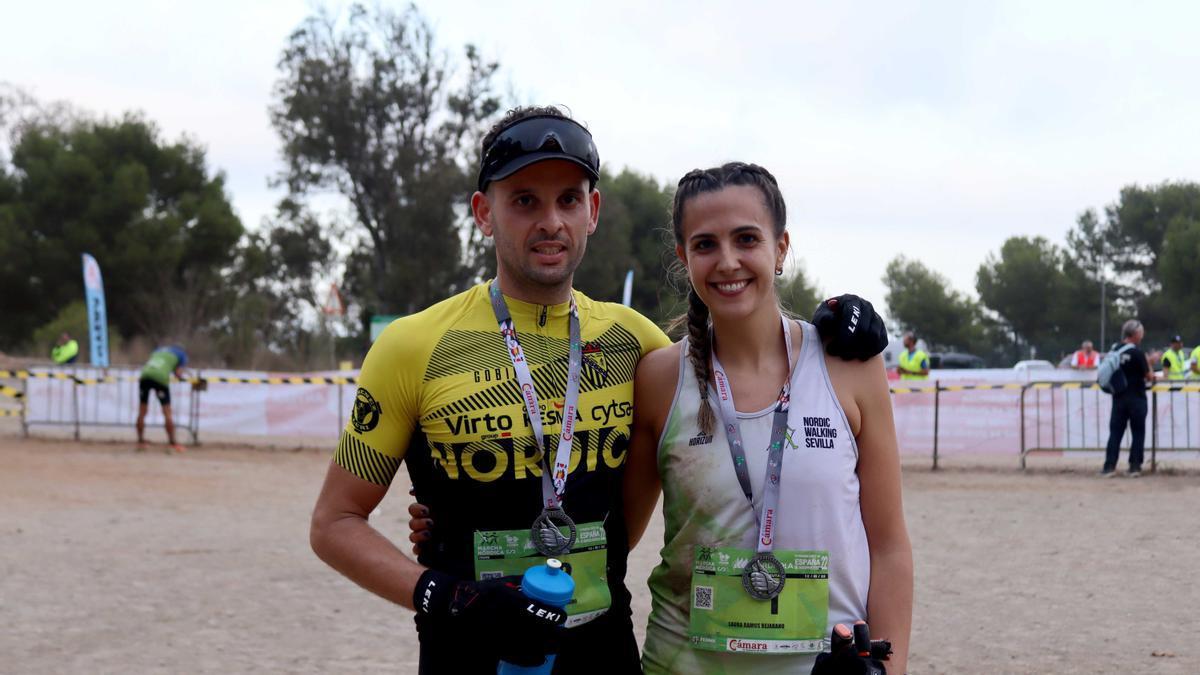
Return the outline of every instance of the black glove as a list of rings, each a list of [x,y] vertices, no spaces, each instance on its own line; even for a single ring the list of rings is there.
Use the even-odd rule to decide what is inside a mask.
[[[883,351],[888,343],[888,334],[882,318],[874,309],[870,302],[856,295],[847,294],[821,302],[814,312],[811,322],[815,325],[822,340],[827,342],[826,351],[831,355],[847,360],[855,359],[866,361]]]
[[[853,632],[843,624],[836,624],[831,635],[831,651],[817,655],[812,675],[886,675],[886,669],[883,663],[891,652],[891,645],[887,640],[872,641],[869,636],[869,630],[865,622],[855,623]]]
[[[483,642],[482,647],[497,655],[499,659],[516,665],[535,666],[542,664],[548,654],[557,653],[566,617],[564,610],[525,596],[519,589],[520,577],[514,576],[478,582],[461,580],[430,568],[423,573],[414,590],[414,605],[418,613],[447,619],[455,624],[454,630]]]

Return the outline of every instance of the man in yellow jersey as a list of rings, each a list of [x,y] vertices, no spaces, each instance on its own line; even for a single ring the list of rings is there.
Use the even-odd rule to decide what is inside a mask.
[[[901,379],[910,380],[922,380],[927,379],[930,371],[928,355],[922,350],[918,348],[914,334],[910,331],[903,334],[904,349],[899,356],[898,364]]]
[[[1188,371],[1182,336],[1174,335],[1170,343],[1170,347],[1161,356],[1162,376],[1169,380],[1184,380],[1187,376]]]
[[[495,242],[497,277],[388,326],[365,358],[352,414],[332,461],[312,517],[310,540],[319,557],[364,588],[416,612],[421,673],[496,673],[498,659],[530,666],[557,652],[554,672],[638,672],[639,660],[624,580],[628,541],[619,512],[621,476],[629,441],[635,364],[644,354],[670,341],[653,323],[623,305],[595,301],[572,289],[573,277],[600,216],[599,157],[589,131],[552,106],[511,110],[483,139],[478,185],[470,203],[477,228]],[[415,562],[368,524],[367,517],[383,497],[403,461],[418,500],[438,519]],[[882,325],[870,304],[851,295],[824,313],[825,331],[845,358],[880,352]],[[522,596],[514,577],[552,556],[567,564],[577,589],[566,610]]]

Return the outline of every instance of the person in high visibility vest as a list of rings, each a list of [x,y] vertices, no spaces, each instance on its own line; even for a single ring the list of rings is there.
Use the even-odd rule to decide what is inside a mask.
[[[1074,369],[1097,369],[1099,362],[1099,352],[1094,349],[1093,344],[1090,340],[1086,340],[1081,344],[1081,348],[1074,353],[1070,362],[1070,367]]]
[[[1189,368],[1190,372],[1189,377],[1195,379],[1200,379],[1200,344],[1192,350],[1189,360]]]
[[[912,380],[927,379],[930,371],[928,354],[916,346],[916,340],[914,334],[910,331],[903,334],[904,351],[899,355],[898,364],[901,379]]]
[[[65,365],[74,363],[78,356],[79,352],[79,346],[77,341],[72,338],[67,332],[63,332],[60,336],[56,344],[51,351],[51,357],[56,365]]]
[[[1170,344],[1170,348],[1165,351],[1161,359],[1162,369],[1162,377],[1171,380],[1182,380],[1186,378],[1187,374],[1182,337],[1179,335],[1175,335]]]

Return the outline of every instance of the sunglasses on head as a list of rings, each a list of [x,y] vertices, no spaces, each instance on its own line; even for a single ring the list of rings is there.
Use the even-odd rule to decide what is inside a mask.
[[[549,115],[539,115],[521,119],[500,131],[485,150],[481,164],[477,187],[483,193],[491,182],[504,179],[536,162],[552,159],[569,161],[581,167],[588,176],[593,186],[599,177],[599,155],[591,135],[581,124],[567,118]]]

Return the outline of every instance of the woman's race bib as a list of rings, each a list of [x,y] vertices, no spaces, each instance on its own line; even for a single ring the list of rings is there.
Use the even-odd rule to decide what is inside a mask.
[[[693,566],[689,634],[693,648],[725,652],[783,654],[817,653],[828,649],[827,621],[829,604],[828,576],[829,556],[826,551],[773,551],[786,572],[786,581],[780,595],[770,600],[758,600],[748,594],[742,579],[745,566],[755,554],[755,550],[727,547],[697,547]]]

